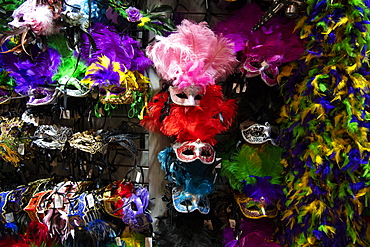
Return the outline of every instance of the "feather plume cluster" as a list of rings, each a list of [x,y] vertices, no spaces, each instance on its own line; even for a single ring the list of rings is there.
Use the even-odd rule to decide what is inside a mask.
[[[53,34],[59,32],[54,22],[57,16],[53,8],[49,5],[40,5],[37,0],[27,0],[21,5],[16,9],[14,11],[12,15],[13,21],[8,24],[14,29],[31,28],[36,35],[48,35]]]
[[[3,54],[3,60],[5,69],[10,72],[10,76],[14,78],[17,84],[15,88],[15,92],[25,95],[31,89],[35,88],[39,86],[47,86],[52,83],[52,76],[56,73],[61,62],[60,54],[57,50],[53,49],[48,49],[45,51],[40,53],[32,60],[30,56],[19,56],[9,53]]]
[[[233,17],[218,23],[214,30],[217,33],[223,34],[227,38],[233,41],[235,45],[235,50],[238,54],[238,58],[243,66],[241,66],[242,71],[246,72],[246,76],[251,77],[261,74],[264,81],[271,86],[277,84],[276,77],[278,73],[277,67],[284,63],[296,60],[303,54],[304,50],[303,42],[301,41],[298,33],[294,32],[295,24],[294,20],[286,18],[282,16],[277,16],[256,31],[252,31],[252,28],[259,19],[263,16],[263,12],[257,4],[247,4],[241,9],[235,12]],[[270,77],[273,72],[273,78],[267,78]],[[261,65],[254,66],[257,63]]]
[[[176,137],[176,142],[195,141],[199,138],[202,142],[209,143],[212,145],[216,144],[215,135],[226,131],[231,125],[234,119],[236,108],[236,101],[231,99],[225,100],[221,90],[221,86],[214,85],[212,86],[208,86],[205,94],[199,106],[180,106],[173,103],[167,104],[169,98],[168,93],[160,93],[153,97],[152,102],[148,104],[149,114],[139,123],[145,128],[154,132],[158,132],[170,137]],[[168,112],[166,109],[168,106]]]
[[[61,62],[58,68],[58,72],[53,75],[52,79],[57,81],[64,77],[82,79],[87,68],[87,65],[83,61],[79,61],[74,55],[72,50],[68,48],[67,43],[67,38],[62,35],[53,35],[47,37],[47,42],[49,46],[57,50],[61,55]]]
[[[246,145],[241,148],[241,150],[234,154],[230,160],[223,160],[221,174],[228,177],[231,187],[236,190],[242,191],[245,184],[244,181],[248,184],[256,184],[257,178],[272,177],[271,184],[279,184],[283,169],[282,165],[280,164],[282,151],[281,148],[270,145],[264,145],[258,148]]]
[[[157,36],[157,42],[147,47],[147,55],[153,62],[158,74],[164,79],[169,81],[173,81],[173,85],[182,88],[186,87],[190,84],[204,88],[208,85],[213,85],[217,80],[225,77],[233,72],[236,62],[233,44],[227,39],[219,35],[215,35],[213,31],[207,27],[207,23],[203,22],[197,24],[193,23],[188,20],[183,20],[181,24],[177,27],[177,31],[167,37],[163,37]]]
[[[104,55],[112,61],[124,65],[125,68],[132,71],[138,70],[141,74],[145,72],[143,71],[153,63],[148,59],[140,48],[140,43],[128,36],[120,34],[116,31],[114,27],[105,25],[100,23],[96,23],[91,27],[90,33],[96,45],[96,50],[93,49],[88,34],[82,34],[81,58],[89,64],[98,62],[100,57]]]

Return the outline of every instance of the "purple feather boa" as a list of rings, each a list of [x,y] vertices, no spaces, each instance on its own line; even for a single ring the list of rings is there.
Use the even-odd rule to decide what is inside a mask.
[[[9,53],[3,54],[4,67],[16,81],[17,85],[15,89],[16,92],[21,94],[26,95],[30,89],[34,89],[40,86],[46,87],[52,83],[52,76],[56,73],[61,62],[61,56],[57,50],[50,48],[45,51],[40,53],[33,59],[28,56],[19,56]]]
[[[106,26],[100,23],[95,23],[91,29],[91,35],[96,45],[97,50],[95,52],[92,48],[87,34],[83,34],[82,37],[81,58],[91,64],[98,61],[98,58],[104,55],[108,57],[111,61],[118,62],[124,65],[127,69],[132,71],[137,70],[143,74],[146,68],[153,64],[149,58],[145,57],[144,52],[140,48],[140,44],[129,36],[120,34],[116,31],[114,27],[110,26]]]

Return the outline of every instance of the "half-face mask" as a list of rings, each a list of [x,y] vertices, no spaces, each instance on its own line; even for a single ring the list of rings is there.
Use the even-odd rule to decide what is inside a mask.
[[[96,152],[101,152],[103,147],[103,141],[101,135],[100,137],[100,132],[95,132],[92,130],[88,130],[81,133],[80,132],[74,133],[72,137],[67,141],[69,142],[71,147],[93,154],[98,153]]]
[[[8,24],[13,29],[21,29],[25,30],[30,29],[37,35],[49,35],[58,32],[57,27],[54,22],[57,19],[58,15],[57,13],[61,10],[61,2],[57,1],[51,2],[48,4],[42,5],[41,6],[37,0],[27,0],[16,9],[14,10],[12,15],[13,21]]]
[[[276,138],[279,133],[279,132],[277,128],[272,126],[267,122],[266,121],[265,125],[257,124],[248,125],[248,124],[249,123],[245,122],[240,125],[241,132],[243,137],[245,141],[251,144],[262,144],[270,140],[273,145],[276,145],[275,140],[275,136]]]
[[[34,138],[38,138],[32,142],[40,148],[51,149],[57,149],[61,150],[65,147],[64,146],[68,139],[72,136],[73,132],[72,133],[72,128],[65,127],[63,126],[61,127],[53,125],[42,125],[37,128],[37,129],[34,134]]]
[[[105,190],[103,194],[103,198],[104,208],[107,213],[112,216],[118,218],[122,218],[124,215],[124,206],[128,203],[129,199],[134,192],[134,188],[133,184],[128,182],[122,181],[116,181],[106,186]]]
[[[253,77],[259,75],[261,75],[262,80],[269,86],[273,86],[277,84],[277,79],[276,79],[279,73],[278,66],[280,65],[282,58],[282,56],[277,55],[269,57],[264,57],[260,54],[256,54],[250,53],[246,55],[248,56],[247,57],[243,67],[246,73],[246,77]]]
[[[25,124],[21,119],[17,118],[11,118],[11,119],[0,117],[0,131],[1,129],[0,138],[0,152],[2,159],[13,164],[16,167],[22,159],[22,155],[24,155],[25,145],[29,143],[30,138],[27,138],[28,133],[24,128]],[[26,138],[20,138],[24,136]]]
[[[241,194],[235,194],[234,196],[244,216],[248,218],[257,219],[265,217],[269,218],[273,218],[277,216],[279,209],[279,204],[278,206],[279,201],[271,201],[267,199],[262,196],[259,198],[254,198],[246,197],[245,195]]]
[[[58,80],[58,83],[61,85],[58,87],[59,91],[60,91],[68,95],[68,96],[77,97],[86,97],[90,92],[90,91],[85,85],[81,84],[79,80],[75,78],[71,78],[67,76],[65,76]]]
[[[173,204],[175,208],[178,212],[185,213],[189,213],[193,212],[197,210],[201,213],[204,214],[208,214],[210,210],[210,203],[208,198],[207,195],[199,194],[195,194],[184,191],[184,190],[181,186],[177,186],[172,189],[172,194]]]
[[[186,106],[199,106],[200,104],[200,100],[203,98],[204,94],[204,90],[200,87],[193,86],[180,89],[177,87],[170,86],[169,89],[170,96],[172,101],[176,104]]]
[[[149,204],[149,194],[148,190],[144,187],[140,187],[135,190],[135,193],[132,194],[124,207],[122,221],[127,225],[133,230],[139,232],[149,228],[150,223],[151,225],[152,220],[149,214],[148,215],[145,211]]]
[[[29,91],[29,99],[27,103],[27,106],[35,106],[54,104],[58,97],[62,95],[62,93],[59,89],[55,88],[37,87],[38,88],[34,88]]]
[[[206,164],[212,164],[215,160],[216,153],[215,152],[213,148],[210,144],[201,142],[199,139],[197,141],[193,142],[176,143],[172,146],[175,152],[178,159],[183,162],[192,162],[198,159],[203,163]]]
[[[114,144],[118,144],[125,148],[126,149],[135,157],[138,153],[138,148],[134,140],[139,138],[139,135],[135,134],[131,134],[123,133],[122,131],[118,130],[111,130],[113,131],[106,132],[102,134],[103,141],[107,144],[105,145]]]
[[[134,97],[138,97],[142,98],[146,96],[146,93],[149,88],[149,80],[143,75],[140,72],[127,70],[124,65],[117,62],[112,61],[106,56],[99,57],[99,62],[94,63],[89,66],[84,79],[81,82],[86,85],[91,89],[97,86],[99,89],[99,100],[104,104],[110,103],[111,104],[130,104],[134,102],[134,100],[142,100]],[[136,91],[142,94],[135,94]]]
[[[243,193],[239,194],[235,193],[234,196],[244,216],[250,218],[255,219],[264,218],[262,217],[272,218],[276,217],[280,208],[280,201],[284,196],[283,189],[281,185],[270,183],[271,177],[259,177],[253,176],[257,182],[251,183],[244,182]]]

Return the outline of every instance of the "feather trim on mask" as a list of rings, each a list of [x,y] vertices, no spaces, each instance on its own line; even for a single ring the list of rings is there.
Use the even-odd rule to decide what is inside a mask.
[[[153,98],[152,102],[148,104],[149,114],[140,122],[145,128],[156,131],[158,130],[163,134],[170,137],[176,137],[176,142],[195,141],[199,139],[203,142],[213,145],[216,144],[215,135],[226,131],[230,127],[234,120],[236,108],[235,100],[225,100],[221,91],[221,87],[217,85],[208,86],[205,94],[199,106],[182,106],[174,104],[174,103],[167,105],[168,95],[165,93],[160,93]]]
[[[183,20],[176,33],[171,34],[167,37],[163,37],[157,36],[157,42],[147,48],[147,53],[150,59],[152,59],[159,75],[164,79],[169,81],[173,81],[172,85],[182,89],[191,85],[203,88],[203,90],[209,85],[214,85],[215,81],[222,79],[233,72],[236,61],[234,54],[232,43],[227,39],[214,34],[212,30],[208,28],[206,23],[202,22],[198,24],[193,23],[188,20]]]
[[[46,87],[52,83],[52,77],[56,72],[61,61],[59,53],[54,49],[47,49],[46,51],[42,52],[36,57],[32,60],[29,56],[22,57],[9,53],[3,54],[3,58],[4,64],[5,69],[10,72],[10,76],[14,78],[16,82],[17,86],[15,87],[15,91],[21,94],[26,95],[29,90],[42,86]]]
[[[143,71],[153,63],[145,56],[143,51],[140,48],[140,43],[128,36],[120,34],[111,26],[106,26],[100,23],[95,23],[91,29],[91,35],[96,45],[96,52],[92,48],[87,34],[82,34],[81,58],[89,64],[98,62],[100,57],[103,55],[110,59],[112,62],[116,62],[122,65],[127,69],[133,71],[137,70],[141,73],[145,73]]]

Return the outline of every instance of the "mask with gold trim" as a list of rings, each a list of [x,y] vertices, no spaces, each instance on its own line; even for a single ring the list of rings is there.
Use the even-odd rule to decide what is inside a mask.
[[[234,194],[235,199],[239,206],[241,211],[245,217],[254,219],[258,219],[266,217],[268,218],[272,218],[276,217],[279,211],[280,207],[280,201],[284,196],[282,186],[275,184],[270,184],[271,177],[253,177],[258,181],[254,184],[245,184],[243,190],[244,194]]]

